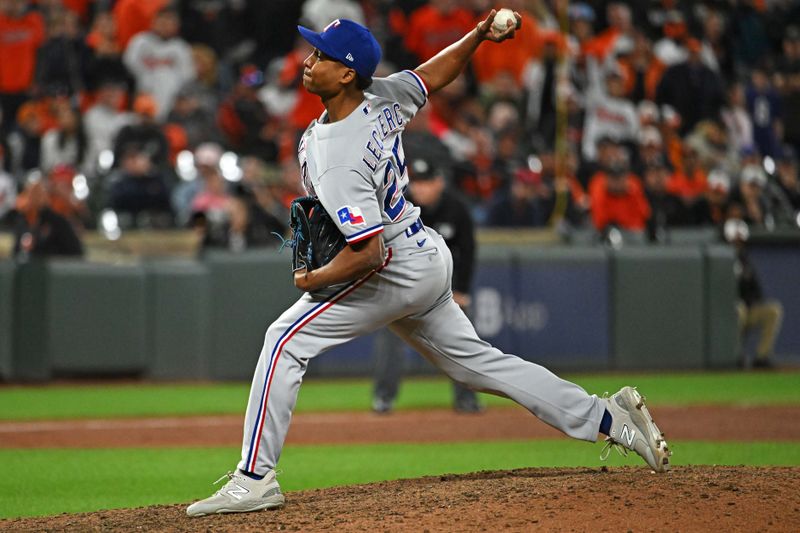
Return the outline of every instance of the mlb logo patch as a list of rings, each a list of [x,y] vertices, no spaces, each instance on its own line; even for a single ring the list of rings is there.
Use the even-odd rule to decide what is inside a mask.
[[[344,225],[356,225],[363,224],[365,221],[360,208],[356,207],[345,206],[337,211],[337,213],[340,223]]]

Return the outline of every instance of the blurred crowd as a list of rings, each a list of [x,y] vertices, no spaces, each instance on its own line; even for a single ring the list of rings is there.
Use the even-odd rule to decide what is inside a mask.
[[[18,253],[36,253],[40,246],[76,254],[75,236],[95,228],[114,239],[127,229],[195,228],[206,246],[237,250],[280,243],[271,233],[285,233],[288,203],[302,192],[296,158],[297,137],[322,110],[320,100],[302,89],[303,62],[312,50],[295,32],[298,23],[320,30],[335,18],[348,18],[369,26],[383,45],[384,57],[378,75],[416,66],[472,29],[494,5],[486,0],[178,0],[0,0],[0,221],[16,233]],[[551,227],[560,231],[589,230],[602,237],[614,228],[649,241],[665,241],[671,227],[720,227],[729,218],[769,230],[800,225],[800,187],[797,156],[800,145],[800,3],[791,0],[627,1],[503,0],[503,4],[523,14],[523,28],[513,40],[498,46],[488,42],[478,50],[468,70],[448,87],[433,96],[404,133],[405,154],[434,161],[447,172],[448,188],[464,197],[478,226]]]

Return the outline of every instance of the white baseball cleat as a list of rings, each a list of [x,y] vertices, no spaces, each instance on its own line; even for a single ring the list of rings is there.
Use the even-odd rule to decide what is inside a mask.
[[[615,447],[622,455],[627,455],[627,450],[632,450],[639,454],[655,472],[662,473],[668,471],[670,467],[669,458],[672,453],[669,449],[663,434],[656,425],[644,403],[644,399],[635,388],[627,386],[609,398],[605,399],[606,407],[612,418],[610,434],[606,439],[606,446],[601,454],[601,459],[606,460],[611,447]]]
[[[281,507],[285,502],[285,496],[281,493],[274,469],[270,470],[262,480],[255,480],[239,472],[229,472],[214,484],[218,483],[227,477],[228,481],[223,487],[210,497],[190,505],[186,511],[188,516],[196,517],[220,513],[231,513],[256,511]]]

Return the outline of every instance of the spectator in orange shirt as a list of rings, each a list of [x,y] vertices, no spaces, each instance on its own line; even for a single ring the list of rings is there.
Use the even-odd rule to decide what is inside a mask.
[[[607,18],[609,27],[592,39],[584,43],[583,50],[585,54],[593,56],[602,62],[614,50],[621,38],[631,38],[633,29],[632,22],[631,11],[628,5],[621,3],[610,3],[607,7]]]
[[[121,49],[125,49],[132,37],[141,32],[150,29],[155,16],[162,8],[168,4],[168,0],[119,0],[115,5],[113,9],[114,18],[116,22],[117,30],[117,41]]]
[[[667,185],[667,190],[671,193],[679,196],[685,201],[690,203],[706,193],[708,187],[706,174],[698,163],[698,155],[696,150],[688,145],[683,147],[682,169],[677,169],[668,180]]]
[[[431,2],[416,9],[409,17],[408,32],[405,38],[405,47],[416,56],[420,62],[426,61],[445,47],[458,40],[475,27],[477,20],[469,10],[459,6],[457,0],[431,0]]]
[[[34,81],[37,49],[44,40],[44,24],[41,15],[35,12],[27,12],[28,4],[27,0],[6,0],[0,7],[0,104],[4,117],[15,117],[19,108],[25,101]],[[12,120],[6,119],[7,127],[13,124]]]
[[[653,52],[651,43],[644,33],[638,31],[634,33],[632,52],[628,56],[621,58],[620,62],[625,75],[625,95],[636,103],[644,100],[655,100],[657,87],[666,68],[664,64],[657,58]]]
[[[47,175],[49,202],[51,210],[69,221],[75,231],[80,234],[91,221],[91,212],[85,201],[77,198],[74,193],[73,181],[77,174],[73,167],[66,165],[56,165]]]
[[[545,36],[537,29],[537,20],[524,9],[525,2],[521,0],[505,0],[506,7],[520,13],[524,30],[515,35],[514,39],[508,42],[509,46],[500,47],[488,46],[479,48],[473,56],[472,65],[478,83],[491,83],[501,73],[510,74],[517,85],[521,85],[523,72],[530,62],[540,56]],[[549,32],[558,37],[558,32]]]
[[[604,171],[600,171],[595,174],[590,182],[589,189],[592,222],[598,231],[605,232],[612,226],[635,233],[643,233],[651,214],[651,209],[644,193],[640,179],[629,171],[627,155],[623,148],[618,146],[610,166]]]
[[[97,53],[103,55],[112,55],[121,56],[123,49],[120,45],[117,39],[117,28],[116,21],[111,12],[105,11],[96,14],[92,22],[92,25],[86,38],[86,42],[89,47]]]

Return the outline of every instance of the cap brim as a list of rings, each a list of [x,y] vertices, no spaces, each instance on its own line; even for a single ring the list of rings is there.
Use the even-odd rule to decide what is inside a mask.
[[[341,62],[341,59],[337,57],[333,50],[330,49],[322,38],[320,34],[308,28],[298,25],[297,28],[302,37],[313,46],[329,56]]]

